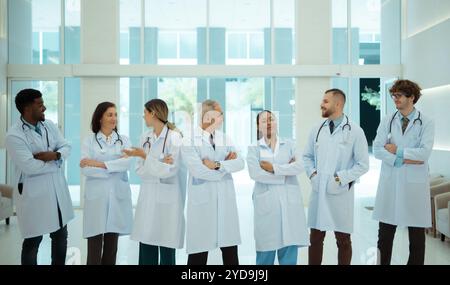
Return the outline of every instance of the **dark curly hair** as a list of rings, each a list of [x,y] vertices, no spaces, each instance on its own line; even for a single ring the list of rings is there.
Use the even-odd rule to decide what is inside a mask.
[[[413,103],[416,104],[421,96],[421,87],[416,83],[409,80],[397,80],[394,84],[388,91],[392,94],[398,92],[403,93],[406,97],[410,98],[408,97],[414,96],[414,100]]]

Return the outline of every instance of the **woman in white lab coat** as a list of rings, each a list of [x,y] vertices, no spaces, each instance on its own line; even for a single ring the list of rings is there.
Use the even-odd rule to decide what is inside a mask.
[[[379,223],[378,246],[380,256],[380,263],[384,265],[390,264],[394,237],[397,226],[409,228],[410,254],[407,264],[423,265],[425,254],[425,228],[431,227],[431,212],[429,182],[429,166],[428,161],[433,148],[434,138],[434,122],[414,107],[421,95],[419,86],[415,83],[408,80],[397,80],[390,90],[391,94],[398,111],[385,117],[380,123],[374,143],[374,156],[382,161],[381,171],[373,216]]]
[[[109,102],[103,102],[98,105],[93,115],[91,124],[92,134],[85,138],[82,147],[82,159],[80,163],[82,174],[86,177],[85,186],[83,230],[83,236],[88,239],[88,250],[87,265],[93,265],[97,264],[110,265],[115,265],[118,240],[119,235],[130,234],[132,225],[132,210],[131,193],[127,171],[131,168],[132,158],[124,158],[123,150],[130,147],[129,139],[125,136],[118,133],[117,126],[117,113],[115,105]]]
[[[135,214],[135,219],[131,239],[135,240],[140,242],[139,253],[139,265],[175,265],[175,248],[183,248],[185,227],[184,212],[184,190],[180,185],[179,169],[181,164],[179,152],[182,141],[181,134],[172,123],[167,122],[169,111],[165,101],[158,99],[153,99],[145,104],[144,119],[147,126],[153,129],[143,134],[141,138],[140,147],[123,151],[129,156],[138,157],[136,172],[141,178],[141,186]]]
[[[300,188],[296,176],[303,171],[301,160],[301,155],[296,152],[295,142],[282,139],[277,137],[277,122],[274,114],[268,110],[260,112],[256,117],[258,146],[249,146],[248,150],[247,161],[250,176],[255,182],[253,195],[254,211],[254,233],[257,253],[256,260],[256,265],[273,265],[277,253],[279,265],[297,265],[298,246],[309,246],[309,232],[306,225],[306,221]]]

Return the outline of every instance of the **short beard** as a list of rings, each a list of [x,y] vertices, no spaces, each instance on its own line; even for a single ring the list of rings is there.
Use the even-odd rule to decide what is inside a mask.
[[[324,112],[322,112],[322,116],[323,118],[327,118],[331,116],[333,113],[332,111],[328,109],[329,110],[327,110]]]

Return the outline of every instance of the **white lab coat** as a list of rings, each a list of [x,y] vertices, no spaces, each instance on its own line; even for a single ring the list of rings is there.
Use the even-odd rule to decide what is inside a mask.
[[[308,212],[308,227],[322,231],[333,231],[345,233],[353,233],[354,206],[354,183],[357,179],[368,171],[369,165],[368,144],[363,130],[356,124],[351,121],[348,122],[351,127],[350,131],[347,125],[343,131],[343,126],[347,123],[347,118],[344,117],[341,124],[338,125],[331,136],[328,122],[326,122],[320,132],[317,143],[316,137],[322,122],[311,131],[306,148],[303,155],[303,160],[306,173],[309,178],[316,170],[318,174],[311,179],[312,189]],[[335,174],[340,178],[341,184],[339,185],[335,180]]]
[[[158,137],[151,131],[142,135],[140,142],[140,147],[144,147],[144,143],[150,138],[150,150],[146,144],[144,149],[147,154],[146,159],[138,158],[136,170],[141,179],[141,184],[138,202],[136,208],[134,225],[131,239],[146,244],[171,248],[182,248],[184,243],[185,226],[184,211],[184,204],[185,190],[180,183],[179,171],[181,163],[180,148],[182,143],[181,134],[173,130],[168,130],[166,125]],[[166,156],[170,154],[174,161],[173,165],[162,162],[163,158],[162,154]],[[167,133],[167,138],[165,148],[163,153],[163,146]]]
[[[209,138],[210,134],[198,128],[195,130],[192,138],[185,140],[185,144],[181,149],[183,160],[189,173],[187,215],[186,249],[188,254],[210,251],[219,247],[235,246],[241,243],[236,196],[232,174],[243,169],[245,164],[239,153],[237,159],[224,161],[229,152],[236,152],[235,148],[222,132],[215,130],[215,151],[210,143]],[[213,161],[220,161],[222,167],[218,170],[212,170],[203,165],[202,159],[209,159]]]
[[[39,123],[42,135],[40,135],[19,120],[9,130],[6,137],[6,148],[9,156],[15,166],[14,197],[20,232],[23,238],[30,238],[54,232],[60,228],[57,208],[60,208],[62,219],[62,224],[66,225],[74,216],[71,199],[63,168],[64,161],[70,154],[71,147],[61,134],[57,126],[49,120],[43,122],[45,128]],[[33,154],[45,151],[57,151],[61,153],[61,161],[56,161],[44,162],[33,158]],[[21,195],[17,188],[19,182],[23,183],[23,190]],[[47,134],[48,140],[50,147],[47,144]]]
[[[382,160],[382,164],[373,217],[377,221],[393,225],[409,227],[420,227],[424,228],[431,227],[431,220],[429,174],[429,169],[428,160],[432,151],[434,140],[434,122],[429,118],[421,113],[422,126],[418,120],[414,125],[414,120],[410,121],[404,135],[402,134],[400,117],[400,112],[393,121],[392,126],[392,136],[390,143],[394,144],[404,149],[404,159],[424,161],[424,165],[408,165],[404,164],[398,168],[393,166],[397,156],[384,149],[384,145],[388,143],[389,124],[394,114],[385,117],[380,124],[377,133],[374,143],[374,154],[376,158]],[[416,109],[415,120],[419,115],[419,111]]]
[[[86,178],[85,182],[84,205],[83,228],[83,237],[87,238],[101,234],[108,233],[117,233],[121,235],[130,234],[132,226],[132,210],[131,191],[127,171],[131,168],[133,159],[131,158],[123,158],[123,149],[131,147],[128,137],[120,135],[123,144],[121,144],[116,133],[112,132],[112,137],[110,143],[106,142],[106,136],[100,132],[96,135],[98,141],[103,149],[100,148],[95,138],[95,134],[90,135],[84,139],[81,152],[81,158],[87,158],[97,160],[105,163],[107,169],[92,167],[87,167],[81,168],[81,172]]]
[[[257,251],[268,251],[277,250],[287,246],[309,246],[309,232],[307,228],[305,215],[300,187],[297,180],[297,176],[303,171],[301,156],[296,151],[295,142],[289,140],[277,139],[276,147],[274,152],[265,142],[264,137],[258,142],[258,146],[248,146],[247,164],[250,176],[255,182],[253,195],[254,211],[254,234]],[[273,174],[263,170],[260,166],[260,161],[268,161],[273,164],[274,172]],[[296,162],[289,163],[294,157]]]

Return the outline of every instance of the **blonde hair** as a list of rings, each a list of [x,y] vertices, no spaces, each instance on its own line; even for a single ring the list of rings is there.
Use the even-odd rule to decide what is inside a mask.
[[[211,100],[209,99],[202,102],[202,108],[201,113],[200,124],[203,124],[203,121],[205,114],[211,111],[213,111],[215,106],[219,104],[217,101]]]
[[[175,124],[168,121],[168,118],[169,112],[167,104],[163,100],[159,99],[152,99],[145,104],[145,108],[150,112],[154,112],[155,115],[158,120],[167,125],[167,127],[171,130],[179,132],[181,135],[181,131],[177,128]]]

